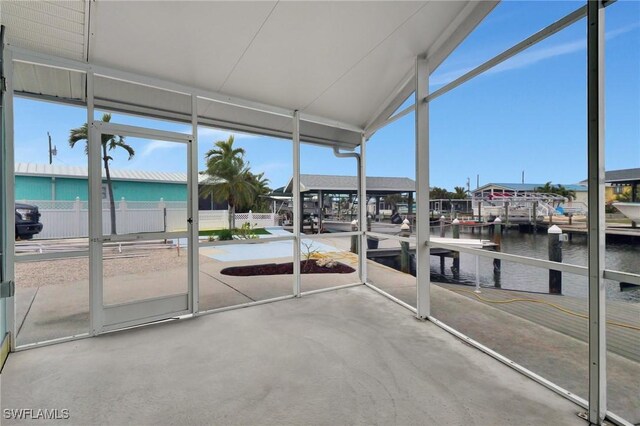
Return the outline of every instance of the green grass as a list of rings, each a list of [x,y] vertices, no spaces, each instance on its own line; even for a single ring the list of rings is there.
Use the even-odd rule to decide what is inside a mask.
[[[221,232],[225,231],[226,230],[201,230],[203,231],[199,231],[199,235],[202,236],[219,236]],[[270,233],[266,230],[263,228],[256,228],[251,230],[251,234],[252,233],[256,235],[269,235]],[[238,232],[234,232],[235,235]]]

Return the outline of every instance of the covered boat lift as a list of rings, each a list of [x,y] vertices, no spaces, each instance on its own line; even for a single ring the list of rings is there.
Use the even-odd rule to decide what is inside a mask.
[[[309,143],[330,148],[342,155],[358,156],[358,194],[367,193],[366,143],[377,130],[415,111],[417,233],[413,241],[417,248],[417,306],[409,307],[420,320],[428,320],[583,407],[589,407],[588,420],[601,425],[605,417],[623,423],[616,415],[607,412],[604,277],[640,283],[640,277],[604,269],[603,57],[605,0],[591,2],[433,93],[429,93],[429,76],[496,5],[496,1],[344,2],[121,2],[79,0],[53,3],[5,1],[1,3],[3,100],[2,157],[2,318],[5,349],[20,350],[15,344],[14,263],[89,254],[90,267],[90,332],[36,346],[93,336],[154,321],[205,314],[199,308],[198,263],[197,167],[198,125],[284,138],[293,140],[293,211],[301,212],[300,143]],[[588,90],[589,266],[558,265],[548,261],[488,252],[479,254],[544,268],[555,268],[589,277],[589,398],[585,401],[433,318],[430,305],[429,248],[449,245],[429,242],[429,102],[587,15],[588,28]],[[14,126],[13,97],[17,96],[85,107],[90,130],[88,145],[90,226],[89,253],[53,253],[18,258],[14,253]],[[188,148],[189,209],[185,232],[129,235],[104,235],[101,228],[101,176],[100,137],[109,133],[185,144]],[[106,242],[185,237],[189,243],[188,292],[174,297],[140,301],[112,306],[104,303],[102,289],[102,249]],[[178,133],[98,121],[94,112],[98,109],[166,120],[192,125],[191,133]],[[291,299],[300,297],[301,215],[295,213],[293,235],[279,238],[294,241]],[[362,250],[359,256],[359,284],[374,288],[367,278],[366,257]],[[363,248],[369,231],[354,231]],[[395,112],[414,93],[414,106]],[[366,222],[366,209],[359,207],[360,224]],[[477,249],[468,248],[460,251],[478,254]]]

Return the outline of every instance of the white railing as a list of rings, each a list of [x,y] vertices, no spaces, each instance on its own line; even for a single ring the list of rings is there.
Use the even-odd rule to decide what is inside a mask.
[[[129,201],[122,199],[115,202],[116,212],[116,225],[118,234],[149,232],[172,232],[185,231],[187,227],[187,209],[186,202],[170,202],[161,200],[157,202],[151,202]],[[73,238],[88,237],[88,202],[77,199],[73,201],[57,201],[19,200],[18,202],[37,206],[41,215],[40,221],[43,225],[42,231],[38,234],[34,235],[34,239]],[[199,211],[199,229],[204,230],[224,229],[228,228],[228,210],[213,210],[211,211]],[[258,228],[277,225],[277,215],[272,213],[249,213],[236,213],[236,227],[240,227],[247,222],[251,227]],[[111,234],[111,226],[109,202],[103,202],[102,219],[102,228],[105,235]]]
[[[235,213],[235,226],[238,228],[247,223],[249,223],[251,227],[256,228],[260,228],[277,225],[277,215],[270,213],[253,213],[250,211],[247,213]]]

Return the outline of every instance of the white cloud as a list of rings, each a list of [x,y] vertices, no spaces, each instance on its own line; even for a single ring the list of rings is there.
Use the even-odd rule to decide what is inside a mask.
[[[486,75],[495,74],[511,70],[523,68],[540,62],[549,59],[569,54],[583,50],[586,51],[586,39],[581,39],[573,41],[562,43],[546,47],[530,48],[485,72]],[[435,85],[443,85],[450,82],[472,70],[475,67],[465,67],[434,76],[430,82]],[[606,39],[609,41],[621,35],[640,27],[640,24],[635,23],[606,33]]]
[[[163,141],[157,140],[152,140],[149,144],[145,145],[142,151],[139,155],[139,158],[144,158],[149,156],[155,152],[161,150],[166,150],[176,148],[180,148],[181,144],[174,142]]]

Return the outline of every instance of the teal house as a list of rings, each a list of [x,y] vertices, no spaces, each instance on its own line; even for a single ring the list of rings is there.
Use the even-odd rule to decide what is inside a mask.
[[[78,198],[82,201],[88,200],[88,169],[84,167],[27,163],[16,163],[15,168],[15,201],[72,201]],[[141,201],[187,201],[187,173],[156,172],[122,169],[110,169],[114,196],[114,200]],[[108,198],[106,179],[103,172],[103,183],[102,188],[103,200]]]

